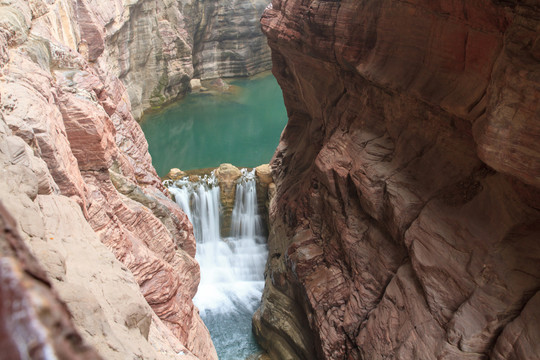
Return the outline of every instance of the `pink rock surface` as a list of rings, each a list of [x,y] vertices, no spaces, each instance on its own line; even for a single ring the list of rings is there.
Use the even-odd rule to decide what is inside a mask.
[[[192,302],[199,282],[199,267],[195,259],[195,243],[192,227],[186,216],[171,199],[152,166],[144,135],[132,114],[127,90],[103,58],[105,54],[105,24],[113,25],[117,12],[124,10],[122,1],[101,2],[64,0],[52,3],[36,0],[29,4],[1,5],[0,10],[8,20],[0,26],[0,44],[5,51],[1,58],[0,97],[1,101],[0,135],[10,139],[9,146],[2,144],[0,154],[8,162],[17,157],[10,150],[21,149],[23,155],[28,147],[35,153],[27,158],[37,157],[45,164],[37,186],[20,187],[26,202],[32,202],[38,193],[52,193],[61,197],[72,197],[79,205],[88,223],[101,240],[134,276],[148,304],[169,330],[160,337],[165,340],[172,333],[190,354],[203,359],[218,359],[209,334]],[[24,174],[8,174],[25,180]],[[29,219],[20,219],[30,229]],[[76,299],[76,290],[68,293]],[[160,332],[161,326],[155,326],[155,331]],[[12,190],[3,189],[11,196]]]
[[[43,269],[32,255],[18,232],[16,223],[4,206],[0,201],[0,336],[1,357],[5,359],[47,358],[54,356],[60,359],[102,359],[99,355],[83,340],[72,324],[69,312],[52,288]],[[21,337],[30,340],[26,344],[21,341]]]
[[[540,250],[537,240],[540,236],[539,178],[540,138],[538,131],[539,60],[536,48],[540,9],[531,2],[518,5],[493,1],[330,1],[274,0],[260,20],[273,52],[273,72],[283,90],[289,121],[271,164],[277,191],[270,208],[271,230],[267,282],[262,305],[253,321],[257,336],[274,358],[373,359],[483,359],[487,358],[538,359],[539,329],[534,299],[540,287]],[[289,331],[301,325],[300,336]],[[288,303],[286,310],[277,303]]]

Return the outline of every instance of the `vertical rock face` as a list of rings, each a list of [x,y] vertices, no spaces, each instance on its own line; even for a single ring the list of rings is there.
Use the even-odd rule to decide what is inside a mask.
[[[220,224],[220,232],[222,237],[230,236],[231,232],[231,222],[235,201],[237,180],[242,176],[241,170],[233,165],[228,163],[220,165],[215,171],[215,175],[217,179],[220,189],[220,211],[222,218]]]
[[[271,69],[271,61],[269,48],[258,24],[261,15],[266,5],[265,1],[236,0],[232,2],[211,2],[204,0],[135,0],[131,1],[115,0],[100,1],[96,0],[73,0],[69,1],[32,1],[32,5],[38,17],[32,26],[40,36],[58,36],[67,46],[81,53],[86,60],[99,66],[120,79],[127,89],[135,119],[139,119],[145,109],[158,106],[178,98],[190,90],[190,80],[194,77],[208,79],[223,77],[247,76]]]
[[[270,207],[271,228],[266,286],[262,305],[254,317],[255,333],[269,353],[279,359],[537,359],[540,352],[539,298],[540,280],[540,185],[539,86],[540,60],[538,49],[540,9],[534,1],[352,1],[274,0],[262,17],[262,26],[272,49],[273,72],[283,90],[289,120],[272,163],[277,190]]]
[[[123,2],[47,1],[34,0],[29,2],[1,2],[0,49],[0,199],[13,218],[17,220],[17,228],[32,253],[43,266],[52,285],[66,304],[80,333],[105,359],[217,358],[207,330],[192,303],[199,281],[199,267],[194,259],[195,245],[192,227],[184,213],[169,198],[152,166],[145,139],[131,112],[128,92],[104,58],[108,46],[106,34],[118,19],[112,15]],[[11,265],[1,276],[3,282],[19,269]],[[2,245],[2,254],[9,254]]]
[[[250,76],[270,69],[271,64],[270,50],[258,24],[263,11],[268,4],[267,0],[244,0],[222,1],[192,0],[181,0],[183,10],[192,40],[193,48],[193,56],[194,76],[203,80],[224,77]]]
[[[139,118],[143,110],[151,106],[158,106],[167,101],[171,101],[187,92],[193,72],[192,59],[192,46],[186,29],[183,15],[179,10],[177,2],[172,0],[139,0],[127,2],[119,0],[100,1],[95,0],[78,0],[73,2],[77,21],[81,37],[77,45],[79,49],[83,49],[89,61],[98,62],[104,68],[109,68],[109,72],[119,77],[128,90],[134,116]]]
[[[271,68],[270,50],[258,23],[267,2],[260,0],[254,1],[242,0],[214,2],[203,0],[138,0],[127,2],[119,0],[100,1],[96,0],[78,0],[71,3],[80,35],[75,46],[92,62],[97,62],[119,78],[127,88],[135,118],[139,118],[145,109],[171,101],[185,94],[189,90],[191,78],[207,79],[253,75]]]

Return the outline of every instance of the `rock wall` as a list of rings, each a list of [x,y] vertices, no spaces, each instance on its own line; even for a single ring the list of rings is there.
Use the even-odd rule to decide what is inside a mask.
[[[132,1],[110,0],[106,2],[95,0],[78,0],[79,8],[86,7],[94,14],[89,20],[95,28],[103,28],[102,40],[97,41],[91,35],[92,30],[85,32],[81,31],[81,35],[85,38],[90,49],[97,44],[103,43],[103,53],[95,60],[110,68],[111,73],[117,75],[126,87],[132,106],[132,112],[137,120],[144,110],[150,107],[156,107],[179,98],[188,92],[190,81],[193,75],[192,54],[192,45],[183,16],[176,0],[140,0]]]
[[[36,5],[44,14],[35,23],[42,31],[60,37],[71,48],[80,52],[87,61],[97,64],[122,80],[128,91],[134,117],[139,118],[143,111],[152,106],[157,106],[183,95],[189,90],[189,83],[193,73],[191,46],[182,14],[178,8],[178,2],[171,0],[137,0],[128,2],[121,0],[98,1],[94,0],[77,0],[75,1],[53,1],[50,6]]]
[[[30,2],[38,17],[33,25],[39,32],[60,38],[67,46],[81,53],[88,62],[95,63],[120,79],[127,89],[134,117],[138,120],[145,109],[159,106],[184,96],[190,89],[191,78],[209,79],[228,77],[250,76],[271,69],[270,51],[258,22],[267,2],[260,0],[255,1],[237,0],[233,2],[212,2],[204,0],[135,0],[131,1],[117,0],[81,0],[41,2],[37,0]]]
[[[95,0],[77,0],[70,3],[66,16],[78,25],[71,46],[83,53],[90,62],[96,62],[121,79],[128,91],[134,116],[138,120],[144,110],[178,99],[190,90],[190,79],[196,78],[205,80],[226,77],[250,76],[271,68],[270,50],[258,23],[267,1],[256,1],[236,0],[232,2],[217,2],[202,0],[138,0],[127,2],[120,0],[110,0],[106,2]],[[50,28],[54,21],[48,21],[44,27]],[[63,10],[55,9],[57,14]]]
[[[540,144],[540,81],[540,8],[535,1],[397,1],[363,1],[273,0],[262,17],[262,26],[272,50],[273,72],[282,88],[289,119],[271,165],[277,189],[270,206],[271,229],[266,284],[262,305],[254,317],[254,330],[261,343],[275,359],[539,359],[540,349]]]
[[[94,346],[101,357],[108,359],[138,359],[185,358],[218,359],[208,334],[192,302],[199,280],[199,267],[194,259],[195,243],[191,225],[183,212],[170,199],[151,163],[143,133],[131,113],[128,91],[101,55],[106,51],[102,32],[117,23],[103,13],[117,11],[121,2],[95,4],[81,0],[33,1],[27,2],[0,1],[0,186],[0,199],[9,215],[17,221],[17,230],[35,258],[43,265],[48,279],[39,278],[51,284],[72,315],[74,324],[85,341]],[[1,245],[2,263],[11,263],[12,251]],[[8,283],[16,265],[1,273],[2,284]],[[1,325],[11,331],[13,324],[8,321]],[[33,297],[40,301],[50,301],[45,297]],[[12,301],[9,294],[2,301]],[[105,28],[96,25],[104,21]]]
[[[187,26],[193,46],[193,55],[194,77],[204,80],[225,77],[250,76],[271,69],[270,49],[267,44],[266,39],[260,29],[259,20],[265,8],[269,3],[265,0],[235,0],[231,1],[181,0],[183,13],[186,17]]]
[[[37,261],[31,254],[17,230],[15,221],[4,206],[0,203],[0,328],[0,345],[2,349],[2,358],[7,359],[36,358],[46,358],[53,354],[62,359],[100,359],[96,352],[84,342],[73,326],[70,316],[65,306],[58,298],[52,289],[45,273]],[[32,343],[24,339],[33,339]]]

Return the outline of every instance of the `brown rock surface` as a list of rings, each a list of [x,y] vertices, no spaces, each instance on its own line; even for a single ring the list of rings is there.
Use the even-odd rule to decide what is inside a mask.
[[[263,214],[264,224],[265,228],[268,228],[269,220],[268,216],[269,212],[270,201],[273,196],[275,192],[275,184],[273,180],[271,168],[269,164],[263,164],[255,168],[255,172],[257,183],[257,193],[258,213]]]
[[[263,303],[254,318],[254,328],[261,343],[274,358],[285,359],[539,359],[538,294],[540,287],[540,188],[539,83],[540,60],[537,47],[540,24],[540,9],[535,2],[467,1],[352,1],[274,0],[263,15],[262,26],[272,48],[273,72],[283,90],[289,121],[272,162],[277,191],[270,205],[269,261]]]
[[[272,174],[271,172],[271,168],[269,164],[264,164],[255,168],[255,173],[259,182],[265,186],[267,186],[271,183],[273,182]]]
[[[223,163],[214,171],[220,188],[220,198],[222,215],[221,230],[221,235],[225,237],[230,236],[231,228],[231,222],[232,214],[235,202],[236,188],[237,181],[242,175],[240,169],[233,165],[228,163]]]
[[[187,174],[183,171],[177,168],[174,168],[170,170],[165,177],[165,179],[169,179],[175,181],[175,180],[179,180],[187,176]]]
[[[194,259],[195,245],[192,227],[184,213],[171,200],[152,166],[144,135],[132,115],[128,92],[102,57],[109,50],[98,40],[108,31],[122,23],[116,16],[123,8],[123,2],[68,1],[34,1],[29,2],[2,2],[0,12],[8,20],[0,24],[1,71],[0,88],[0,198],[17,221],[23,239],[47,273],[60,298],[65,301],[82,336],[106,359],[150,359],[173,358],[192,358],[217,359],[215,349],[192,301],[199,282],[199,267]]]

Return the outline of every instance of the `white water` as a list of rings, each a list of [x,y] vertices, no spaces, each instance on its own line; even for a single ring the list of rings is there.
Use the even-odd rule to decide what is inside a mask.
[[[194,302],[199,309],[202,317],[210,331],[220,359],[240,359],[257,350],[257,346],[253,341],[251,330],[251,317],[259,304],[264,284],[263,276],[267,253],[265,234],[261,217],[258,213],[255,178],[254,171],[249,172],[244,168],[236,188],[236,195],[231,222],[231,236],[222,238],[220,234],[221,213],[220,208],[220,190],[216,179],[213,174],[196,183],[189,182],[186,178],[176,182],[168,189],[175,195],[176,201],[186,213],[193,224],[197,243],[197,259],[201,267],[201,281]]]

